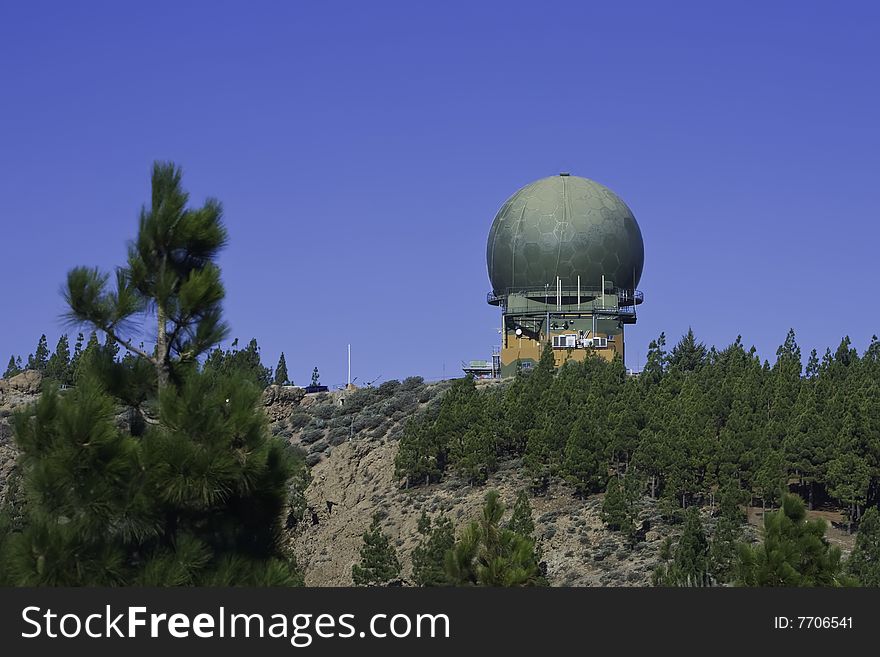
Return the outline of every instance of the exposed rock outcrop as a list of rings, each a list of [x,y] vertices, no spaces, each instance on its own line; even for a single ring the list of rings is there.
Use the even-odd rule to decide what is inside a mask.
[[[5,498],[9,478],[14,470],[16,456],[18,452],[12,439],[12,431],[11,422],[13,413],[18,410],[37,400],[42,382],[42,376],[38,371],[28,370],[8,379],[0,379],[0,502]]]
[[[39,371],[27,370],[19,374],[8,379],[0,379],[0,410],[5,409],[11,410],[13,407],[20,406],[31,401],[39,394],[42,382],[42,376]]]
[[[291,386],[270,385],[264,391],[262,397],[262,401],[268,416],[271,422],[277,422],[285,420],[290,414],[293,408],[298,405],[305,395],[304,391],[301,387]]]

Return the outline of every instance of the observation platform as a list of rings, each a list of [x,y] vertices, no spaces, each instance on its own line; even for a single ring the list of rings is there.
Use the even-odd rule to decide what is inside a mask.
[[[633,324],[636,320],[636,306],[644,302],[644,294],[638,290],[626,290],[607,285],[604,294],[601,286],[589,287],[562,287],[559,291],[553,286],[536,287],[508,289],[506,293],[498,294],[491,292],[487,295],[487,302],[491,305],[500,306],[505,313],[520,315],[539,315],[563,313],[567,315],[582,316],[604,316],[618,318],[626,324]]]

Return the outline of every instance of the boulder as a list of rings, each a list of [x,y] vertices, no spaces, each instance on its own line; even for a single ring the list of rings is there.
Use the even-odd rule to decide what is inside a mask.
[[[35,401],[40,392],[42,381],[42,376],[38,371],[28,370],[8,379],[0,379],[0,417],[6,417],[16,408],[26,405]]]
[[[277,421],[289,416],[292,408],[299,405],[305,394],[302,388],[294,386],[269,385],[263,392],[262,397],[262,402],[265,408],[270,421]]]
[[[24,395],[39,394],[42,381],[42,375],[39,371],[31,370],[27,370],[4,381],[0,381],[1,386],[4,382],[9,390],[17,392]]]

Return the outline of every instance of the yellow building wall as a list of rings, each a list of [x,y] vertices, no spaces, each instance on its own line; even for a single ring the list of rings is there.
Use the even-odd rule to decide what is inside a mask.
[[[518,360],[532,360],[538,363],[545,344],[541,341],[522,336],[509,338],[506,347],[502,348],[500,353],[502,367],[513,364]],[[577,362],[583,362],[589,353],[593,353],[610,362],[619,353],[623,359],[623,350],[624,346],[623,333],[615,335],[614,341],[608,343],[608,347],[604,349],[586,349],[582,348],[560,349],[553,349],[555,363],[558,368],[570,360]]]

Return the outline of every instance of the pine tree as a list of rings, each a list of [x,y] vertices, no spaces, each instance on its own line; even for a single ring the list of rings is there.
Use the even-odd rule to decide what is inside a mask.
[[[243,368],[251,373],[251,377],[257,384],[262,389],[266,388],[271,382],[272,378],[272,369],[261,364],[260,351],[256,338],[252,338],[245,349],[238,353],[242,355],[244,363]]]
[[[637,389],[634,383],[625,384],[613,411],[611,437],[608,447],[610,451],[612,460],[618,473],[622,473],[626,471],[638,446],[640,432],[644,425],[644,415],[641,408]]]
[[[796,404],[792,412],[794,421],[787,429],[783,443],[783,447],[790,469],[800,480],[806,489],[809,506],[812,509],[814,494],[817,483],[824,480],[834,438],[827,429],[820,412],[818,395],[813,381],[802,384]]]
[[[777,359],[768,378],[769,388],[769,432],[772,443],[776,448],[778,440],[782,440],[786,434],[786,429],[793,421],[793,412],[797,402],[802,383],[801,378],[802,369],[801,350],[796,341],[794,329],[790,329],[783,344],[776,351]]]
[[[481,484],[487,480],[490,472],[494,471],[496,467],[496,449],[489,432],[478,426],[467,430],[452,440],[449,449],[450,462],[455,470],[471,484]]]
[[[661,332],[657,340],[652,341],[649,343],[645,367],[642,374],[644,381],[656,383],[661,380],[668,366],[668,356],[665,350],[666,342],[665,332]]]
[[[68,369],[68,384],[72,384],[74,382],[79,363],[82,355],[84,339],[83,333],[78,333],[73,352],[70,361]]]
[[[290,382],[284,353],[282,351],[275,371],[274,380],[275,385],[288,385]]]
[[[212,376],[227,376],[231,375],[240,376],[250,381],[262,389],[266,388],[272,381],[272,372],[270,368],[264,366],[261,361],[259,344],[256,339],[252,338],[244,349],[237,349],[238,339],[233,342],[230,349],[225,351],[219,347],[214,348],[208,355],[204,365],[203,370]]]
[[[685,334],[671,352],[668,361],[669,368],[684,372],[691,372],[697,370],[702,367],[705,362],[707,350],[704,344],[697,342],[692,328],[689,328],[687,334]],[[658,344],[658,350],[662,350],[662,345]],[[665,336],[662,336],[664,344],[665,344]],[[658,356],[662,355],[658,352]]]
[[[407,420],[395,460],[395,475],[399,478],[405,478],[407,487],[423,483],[439,480],[445,468],[446,462],[446,446],[438,443],[437,436],[430,420],[424,417],[417,417]]]
[[[779,451],[768,449],[762,454],[757,470],[754,474],[754,481],[753,486],[755,493],[762,499],[762,507],[765,511],[768,506],[772,506],[779,500],[787,483],[788,475],[783,454]]]
[[[197,362],[198,357],[224,338],[228,330],[220,315],[224,291],[215,259],[227,240],[227,232],[221,221],[222,210],[219,201],[210,199],[199,209],[187,209],[188,195],[181,187],[181,170],[172,164],[156,162],[153,167],[151,205],[141,209],[137,238],[130,244],[127,265],[117,269],[113,289],[108,285],[110,276],[95,268],[79,267],[69,272],[65,294],[71,321],[89,324],[128,350],[153,364],[157,372],[158,388],[162,388],[181,375],[180,369]],[[156,345],[152,354],[140,348],[123,332],[126,322],[137,313],[152,312],[156,328]]]
[[[607,470],[607,462],[604,457],[604,437],[595,418],[589,414],[584,414],[577,419],[572,427],[565,445],[563,455],[563,467],[566,479],[573,485],[577,494],[583,496],[599,491],[604,487]]]
[[[648,427],[640,434],[640,441],[633,456],[633,462],[641,472],[647,475],[649,483],[649,492],[651,497],[656,499],[664,481],[664,474],[668,468],[667,464],[671,461],[669,444],[662,433],[655,427]]]
[[[741,506],[748,501],[748,493],[739,487],[739,482],[732,478],[727,478],[720,483],[717,497],[718,501],[718,509],[722,517],[729,518],[738,525],[746,521],[746,515]]]
[[[857,351],[851,347],[851,340],[849,336],[845,336],[841,341],[834,355],[834,362],[846,367],[850,367],[852,365],[857,363],[859,359]]]
[[[28,356],[27,367],[28,370],[34,370],[43,373],[46,371],[48,364],[50,353],[48,348],[46,335],[42,334],[39,340],[35,353]]]
[[[851,534],[853,523],[857,517],[859,508],[867,501],[868,488],[871,482],[871,471],[865,459],[857,452],[844,449],[837,454],[829,463],[827,476],[829,492],[848,507],[848,530]]]
[[[636,528],[635,521],[637,514],[636,504],[638,491],[637,485],[633,483],[635,478],[631,476],[621,478],[617,477],[611,477],[608,482],[601,510],[601,518],[608,528],[614,531],[619,531],[631,537]]]
[[[418,521],[418,530],[421,536],[420,542],[412,552],[413,574],[413,579],[416,585],[425,587],[440,586],[450,585],[444,566],[446,553],[451,550],[455,542],[454,531],[451,520],[443,514],[432,521],[424,510]]]
[[[463,476],[473,483],[482,483],[495,468],[496,449],[494,432],[484,421],[485,398],[477,391],[473,377],[465,377],[455,381],[444,394],[437,416],[428,433],[423,437],[429,441],[428,447],[434,454],[439,466],[445,466],[447,461]]]
[[[126,582],[125,544],[151,537],[155,530],[143,488],[138,484],[144,480],[133,437],[121,435],[115,428],[113,403],[91,379],[61,398],[51,387],[39,399],[32,412],[22,411],[15,418],[16,441],[21,451],[20,464],[25,474],[25,486],[32,501],[29,507],[26,530],[10,538],[6,562],[12,584],[29,586],[40,585],[61,586],[122,584]]]
[[[742,525],[739,520],[727,514],[723,513],[717,518],[709,549],[710,573],[715,581],[724,584],[730,582],[734,576],[737,559],[737,547],[742,537]]]
[[[120,348],[118,343],[112,339],[110,335],[105,335],[105,342],[103,346],[104,353],[112,360],[116,360],[118,356]]]
[[[166,390],[160,400],[161,424],[139,439],[116,428],[114,403],[90,371],[69,394],[60,397],[51,389],[44,393],[32,414],[24,412],[16,419],[16,439],[22,452],[26,488],[33,503],[29,506],[26,530],[11,539],[9,567],[16,585],[103,585],[126,584],[156,585],[233,584],[271,585],[298,583],[300,577],[280,551],[280,515],[285,499],[288,467],[282,446],[266,439],[265,418],[258,413],[258,391],[231,379],[222,387],[201,377],[189,378],[181,391]],[[250,455],[244,462],[237,455],[243,449]]]
[[[765,517],[762,543],[753,547],[745,544],[739,545],[738,572],[738,583],[748,586],[839,586],[852,584],[852,580],[843,573],[840,548],[830,545],[825,537],[826,523],[821,519],[807,520],[803,501],[795,495],[784,495],[781,510],[769,514]]]
[[[469,524],[462,533],[452,549],[447,552],[445,568],[448,577],[454,585],[502,586],[507,587],[541,585],[545,582],[540,570],[534,541],[500,525],[505,507],[500,503],[498,492],[493,490],[486,493],[485,502],[480,519]]]
[[[70,352],[67,334],[63,334],[59,339],[54,352],[48,361],[45,377],[62,385],[68,384],[72,382],[70,375]]]
[[[584,425],[572,426],[574,420],[571,416],[571,408],[561,396],[555,394],[553,380],[537,401],[541,406],[536,415],[532,428],[528,431],[523,460],[525,471],[532,479],[531,488],[535,491],[545,490],[552,476],[567,473],[563,467],[568,456],[568,464],[571,468],[570,476],[576,476],[575,470],[580,463],[574,459],[583,455],[580,448],[589,437],[583,435]],[[566,442],[571,438],[572,445],[566,455]],[[528,380],[532,381],[533,373]]]
[[[807,365],[805,371],[805,376],[809,379],[814,379],[818,375],[819,369],[819,361],[816,349],[812,349],[809,357]]]
[[[513,508],[511,517],[507,524],[507,528],[517,534],[532,541],[535,527],[532,515],[532,511],[527,492],[522,489],[518,494]]]
[[[355,586],[383,586],[400,576],[401,567],[394,548],[391,544],[388,536],[383,533],[380,524],[381,517],[377,514],[373,516],[371,526],[363,533],[363,544],[360,551],[360,563],[352,566],[352,576]]]
[[[15,376],[23,371],[21,367],[21,362],[20,357],[17,362],[15,356],[10,356],[10,358],[6,370],[3,375],[3,379],[8,379]]]
[[[96,331],[92,331],[85,348],[79,355],[73,375],[74,382],[78,382],[81,377],[92,368],[95,358],[97,358],[100,351],[100,345]]]
[[[555,355],[551,343],[547,341],[544,345],[539,361],[537,365],[531,374],[531,384],[540,390],[546,389],[550,384],[553,379],[556,372]]]
[[[266,417],[260,410],[260,388],[241,376],[213,377],[192,371],[179,386],[168,385],[159,397],[160,425],[150,428],[142,441],[144,447],[143,462],[149,477],[149,491],[161,510],[164,545],[158,559],[178,559],[175,546],[182,536],[190,538],[199,544],[207,561],[200,582],[221,585],[240,583],[283,585],[302,583],[292,561],[286,557],[281,546],[281,515],[288,498],[288,486],[293,466],[288,448],[269,436]]]
[[[139,237],[130,249],[129,268],[120,272],[115,293],[105,289],[106,278],[92,270],[74,270],[69,276],[67,293],[72,315],[93,323],[131,352],[118,362],[113,342],[102,347],[94,332],[77,365],[77,388],[61,396],[49,385],[36,405],[16,416],[15,433],[29,506],[24,530],[10,536],[5,547],[8,580],[17,585],[287,585],[303,583],[281,542],[281,514],[287,500],[292,464],[288,448],[271,437],[260,404],[260,388],[235,373],[213,376],[201,373],[192,360],[222,333],[220,272],[210,261],[222,232],[215,203],[203,211],[186,211],[175,168],[156,165],[152,210],[142,212]],[[120,323],[146,301],[149,290],[155,291],[163,343],[152,356],[120,339]],[[141,403],[151,396],[151,423],[140,429],[121,429],[117,423],[118,407]],[[164,248],[168,259],[151,272],[148,266]]]
[[[315,366],[312,373],[311,378],[311,385],[316,386],[320,385],[320,377],[319,372],[317,366]]]
[[[856,538],[855,547],[847,563],[847,570],[858,582],[861,586],[880,587],[880,513],[875,506],[866,511],[861,520]]]
[[[870,465],[867,444],[871,439],[867,434],[865,422],[858,404],[852,404],[845,414],[833,448],[827,471],[827,483],[830,494],[849,507],[849,531],[851,532],[853,522],[858,518],[859,510],[867,501],[873,473]],[[858,395],[857,382],[853,382],[855,389],[853,396]]]
[[[703,587],[712,585],[709,546],[698,511],[695,507],[690,507],[685,514],[685,520],[681,536],[673,551],[671,563],[660,566],[654,574],[653,580],[654,586],[682,587]]]

